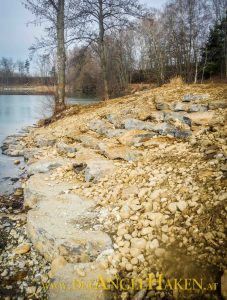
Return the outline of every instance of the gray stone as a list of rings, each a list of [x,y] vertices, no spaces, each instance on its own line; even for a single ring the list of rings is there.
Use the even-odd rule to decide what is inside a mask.
[[[127,131],[124,129],[111,129],[107,131],[105,135],[107,136],[105,137],[111,138],[118,137],[125,133]]]
[[[25,184],[24,191],[24,207],[27,208],[34,208],[38,206],[40,202],[46,199],[51,199],[52,197],[56,198],[63,192],[61,191],[69,190],[73,188],[73,185],[65,182],[61,183],[57,183],[53,181],[51,185],[46,179],[45,181],[45,179],[47,175],[45,174],[37,174],[30,177]]]
[[[63,165],[63,164],[67,162],[63,160],[49,160],[45,159],[47,160],[41,160],[37,162],[30,165],[29,164],[28,170],[28,174],[31,175],[38,173],[46,173]]]
[[[173,104],[173,109],[175,112],[182,111],[187,111],[187,106],[188,108],[187,104],[181,102],[177,102]]]
[[[167,112],[165,113],[164,114],[164,120],[167,122],[173,121],[173,122],[177,121],[187,125],[190,127],[191,127],[191,120],[190,118],[185,116],[182,114],[175,112]]]
[[[136,293],[132,299],[135,300],[143,300],[143,299],[145,296],[147,292],[147,290],[140,290],[140,291]]]
[[[94,149],[98,149],[99,139],[96,138],[89,135],[81,135],[77,137],[76,136],[76,140],[80,141],[85,147],[88,147]]]
[[[116,127],[115,128],[119,129],[123,129],[124,128],[123,126],[122,119],[119,115],[113,114],[109,114],[107,115],[106,116],[107,120],[112,124]]]
[[[75,147],[68,145],[64,143],[57,143],[56,145],[57,151],[58,149],[58,152],[67,154],[68,153],[73,153],[77,152],[77,149]]]
[[[206,104],[194,104],[189,107],[188,112],[199,112],[199,111],[203,112],[208,111],[208,105]]]
[[[140,151],[132,150],[128,147],[124,146],[111,146],[113,147],[103,144],[105,143],[100,143],[99,146],[99,148],[102,154],[106,157],[112,160],[118,159],[122,159],[126,161],[136,161],[141,158],[141,156],[144,154]]]
[[[136,119],[132,119],[132,118],[130,119],[126,119],[124,123],[126,129],[133,129],[146,130],[150,130],[152,131],[154,127],[154,124],[150,122],[146,122]]]
[[[124,145],[131,146],[136,145],[136,144],[145,142],[150,139],[155,135],[155,133],[143,130],[132,129],[125,132],[125,134],[124,134],[118,138],[119,142]]]
[[[74,194],[67,194],[55,196],[51,196],[49,192],[46,196],[43,192],[42,195],[44,200],[39,203],[37,209],[33,209],[28,212],[27,223],[27,233],[34,246],[48,261],[52,261],[59,255],[64,256],[68,261],[76,263],[81,261],[85,262],[94,261],[102,251],[110,249],[112,244],[110,237],[103,232],[90,230],[90,226],[85,225],[94,223],[97,217],[95,213],[89,212],[94,209],[95,203],[91,201],[81,198]]]
[[[169,110],[170,107],[168,103],[164,102],[157,102],[156,105],[156,109],[159,110]]]
[[[209,103],[209,109],[212,110],[219,109],[219,108],[223,109],[227,108],[227,101],[225,100],[221,101],[221,100],[217,101],[214,101]]]
[[[90,160],[88,161],[87,162],[87,166],[85,169],[85,179],[87,182],[92,181],[95,183],[99,181],[101,178],[110,173],[113,172],[115,167],[112,161],[104,160]]]
[[[192,132],[190,131],[185,131],[175,130],[174,135],[176,138],[186,138],[191,136],[192,134]]]
[[[197,100],[205,100],[209,98],[209,95],[205,94],[201,94],[203,95],[184,95],[182,101],[185,102],[189,102]]]
[[[39,136],[35,138],[35,139],[37,146],[42,147],[47,147],[52,146],[56,143],[57,139],[53,137],[49,138],[44,138],[43,136]]]
[[[89,124],[89,128],[94,131],[102,135],[106,135],[109,130],[113,128],[110,123],[107,122],[103,120],[95,119],[96,120],[92,120]]]

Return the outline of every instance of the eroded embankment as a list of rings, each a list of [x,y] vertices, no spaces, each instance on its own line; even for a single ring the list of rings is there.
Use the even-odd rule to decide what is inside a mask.
[[[225,119],[227,94],[225,85],[215,86],[210,85],[192,86],[181,85],[173,87],[169,85],[161,88],[114,100],[95,106],[80,109],[78,113],[67,116],[43,128],[32,129],[29,136],[21,140],[22,151],[28,161],[30,178],[24,186],[25,206],[31,209],[28,213],[27,222],[27,232],[35,248],[52,263],[51,275],[56,285],[50,286],[49,299],[115,299],[215,299],[220,299],[221,276],[226,267],[225,223],[226,213],[225,203],[226,197],[226,130]],[[139,279],[130,290],[120,285],[114,293],[90,289],[85,285],[85,290],[78,288],[78,282],[93,282],[101,278],[117,280],[116,275],[123,279]],[[15,147],[6,147],[5,152],[17,151]],[[174,279],[184,278],[176,286]],[[188,285],[196,282],[195,290]],[[105,287],[103,280],[100,287]],[[186,284],[185,279],[192,280]]]

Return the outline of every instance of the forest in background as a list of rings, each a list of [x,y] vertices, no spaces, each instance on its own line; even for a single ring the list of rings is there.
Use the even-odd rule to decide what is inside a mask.
[[[81,1],[71,0],[26,0],[24,5],[36,15],[36,22],[48,21],[50,25],[46,27],[46,36],[37,39],[37,43],[31,47],[31,51],[36,54],[36,75],[31,75],[29,70],[30,60],[14,62],[10,59],[4,58],[0,59],[0,85],[21,84],[52,84],[59,81],[59,43],[59,29],[63,26],[64,33],[63,40],[65,54],[65,78],[61,78],[72,92],[98,96],[103,98],[116,97],[124,94],[127,90],[129,84],[138,83],[143,83],[161,85],[173,77],[180,76],[188,83],[201,83],[205,80],[221,79],[225,80],[227,76],[227,9],[226,0],[169,0],[161,10],[147,9],[136,1],[126,0],[85,0]],[[63,19],[59,16],[60,4],[64,5]]]

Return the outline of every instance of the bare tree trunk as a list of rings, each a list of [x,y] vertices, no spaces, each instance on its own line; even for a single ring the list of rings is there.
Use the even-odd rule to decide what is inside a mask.
[[[104,0],[99,0],[99,49],[100,55],[101,67],[103,82],[104,87],[103,96],[104,100],[108,100],[109,98],[109,91],[107,75],[107,65],[105,48],[104,35],[104,27],[103,20],[104,22],[103,16],[103,12],[102,1]]]
[[[101,66],[102,74],[103,84],[104,88],[103,95],[104,100],[108,100],[109,98],[109,90],[107,76],[107,64],[106,59],[105,48],[104,41],[101,41],[100,44],[100,52]]]
[[[58,1],[57,22],[57,87],[55,99],[55,112],[59,112],[65,108],[65,74],[66,62],[65,45],[65,41],[64,30],[65,26],[64,21],[64,12],[65,0],[60,0]]]
[[[198,71],[198,63],[196,58],[195,69],[194,85],[195,84],[197,83]]]
[[[205,59],[203,68],[201,80],[201,85],[203,83],[205,70],[207,62],[207,47],[205,50]]]

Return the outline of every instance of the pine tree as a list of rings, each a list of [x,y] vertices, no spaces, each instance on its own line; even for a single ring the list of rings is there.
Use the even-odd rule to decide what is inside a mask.
[[[220,75],[222,79],[223,77],[227,77],[227,17],[223,18],[221,22],[216,22],[213,28],[210,29],[210,31],[207,43],[203,50],[203,54],[204,74],[205,77],[210,77],[213,75]]]

